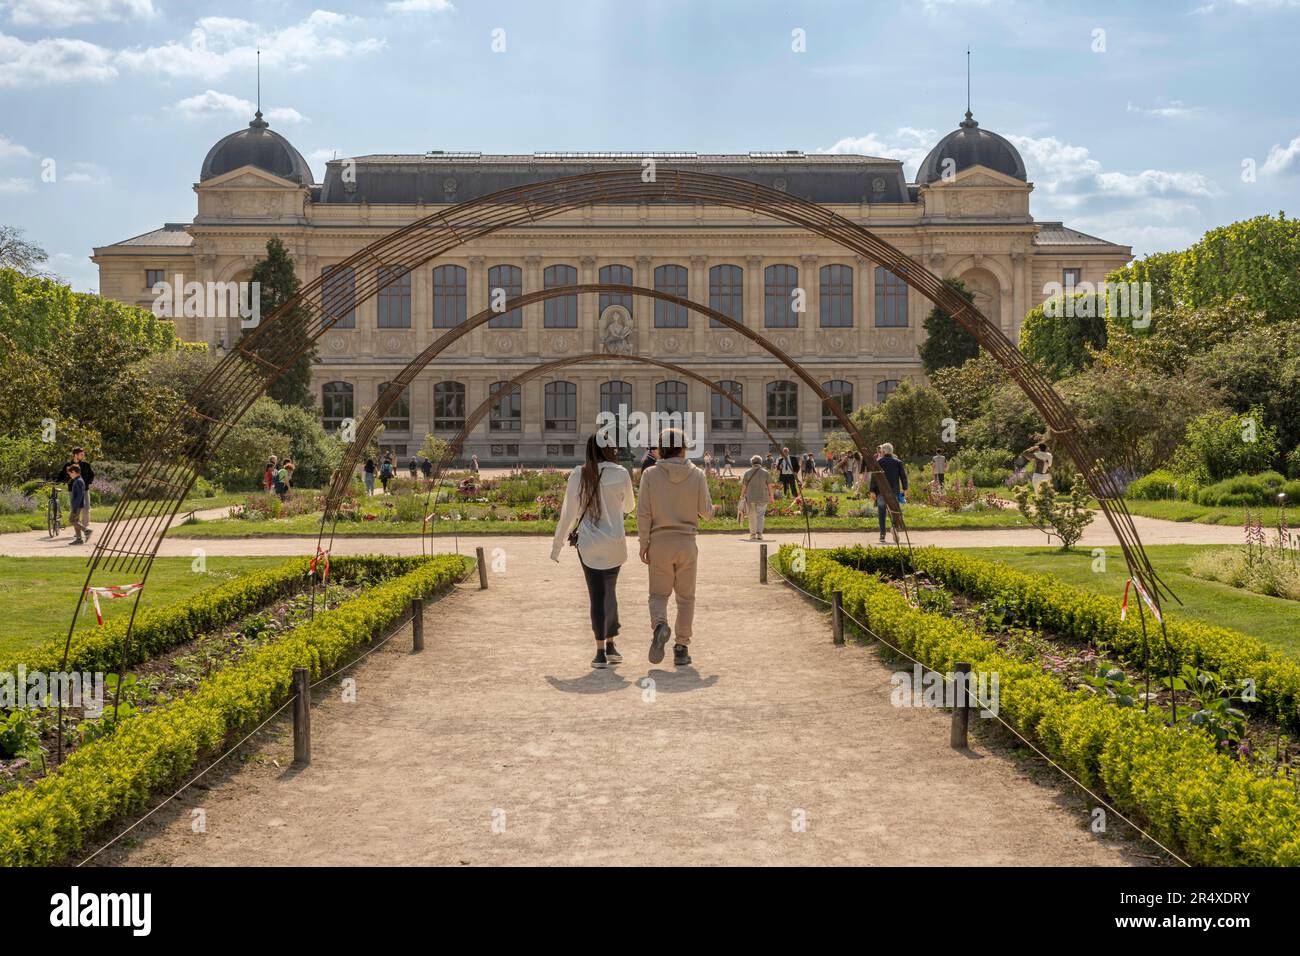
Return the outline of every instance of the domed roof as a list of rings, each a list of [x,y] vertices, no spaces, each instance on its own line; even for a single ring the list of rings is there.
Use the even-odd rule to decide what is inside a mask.
[[[286,179],[310,186],[314,182],[310,168],[301,154],[282,136],[272,131],[259,110],[247,128],[231,134],[218,141],[209,151],[203,163],[200,178],[201,182],[219,176],[246,165],[251,165]]]
[[[948,167],[953,175],[973,166],[980,165],[1020,180],[1027,181],[1026,169],[1018,150],[1002,136],[979,127],[968,109],[959,128],[941,139],[925,158],[918,169],[916,180],[917,184],[927,184],[941,179],[945,169],[945,160],[951,159],[955,165]]]

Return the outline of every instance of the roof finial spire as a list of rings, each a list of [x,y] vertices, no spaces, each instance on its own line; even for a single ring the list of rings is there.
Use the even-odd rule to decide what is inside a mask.
[[[257,66],[256,72],[257,78],[257,105],[254,119],[249,123],[250,127],[261,129],[267,128],[269,125],[263,118],[262,112],[260,108],[260,49],[258,49],[256,62]]]
[[[963,128],[973,128],[979,126],[978,122],[973,119],[973,115],[971,109],[971,94],[970,96],[971,85],[970,58],[971,54],[969,44],[966,52],[967,80],[967,109],[965,113],[965,119],[959,125]]]

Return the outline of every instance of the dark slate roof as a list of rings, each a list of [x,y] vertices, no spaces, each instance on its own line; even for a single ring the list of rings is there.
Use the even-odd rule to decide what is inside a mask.
[[[410,155],[378,154],[328,162],[318,201],[324,203],[427,204],[464,202],[504,189],[556,178],[638,165],[651,155],[665,168],[686,167],[694,171],[741,179],[782,190],[798,197],[821,203],[904,203],[916,201],[909,191],[899,160],[844,154],[805,154],[793,151],[740,154],[648,153],[566,153],[494,154],[439,152]],[[343,182],[344,162],[354,163],[355,181]]]
[[[193,243],[193,238],[187,230],[188,225],[181,223],[166,223],[162,227],[140,235],[123,240],[113,244],[115,246],[179,247],[190,247]]]
[[[246,165],[252,165],[282,178],[308,185],[314,182],[311,170],[303,156],[282,136],[270,130],[259,110],[248,127],[224,137],[209,150],[201,169],[200,182],[225,174]]]
[[[918,169],[916,180],[917,184],[928,184],[940,179],[945,171],[944,166],[945,159],[953,159],[954,165],[951,169],[953,175],[977,164],[1023,181],[1027,181],[1026,169],[1018,150],[1002,136],[981,128],[968,109],[958,129],[944,137],[927,155]]]
[[[1042,222],[1033,240],[1034,244],[1039,246],[1050,245],[1115,245],[1109,241],[1064,226],[1062,222]]]

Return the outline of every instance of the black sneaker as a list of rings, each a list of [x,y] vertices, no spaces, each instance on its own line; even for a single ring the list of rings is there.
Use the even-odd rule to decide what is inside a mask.
[[[681,666],[690,665],[692,662],[687,645],[677,644],[674,647],[674,666]]]
[[[73,541],[69,542],[70,546],[83,545],[85,542],[82,537],[76,537]]]
[[[886,543],[886,539],[885,535],[880,535],[879,539],[879,543],[882,544],[882,545]]]
[[[616,648],[612,639],[606,640],[605,653],[606,660],[611,664],[618,664],[623,662],[623,658]]]
[[[598,649],[596,652],[594,657],[591,662],[592,668],[602,669],[607,666],[607,655],[604,650]]]
[[[663,622],[655,626],[649,651],[649,663],[656,664],[662,662],[665,654],[665,647],[671,636],[671,629],[667,623]]]
[[[83,531],[85,539],[88,540],[93,532],[93,529],[87,528]]]

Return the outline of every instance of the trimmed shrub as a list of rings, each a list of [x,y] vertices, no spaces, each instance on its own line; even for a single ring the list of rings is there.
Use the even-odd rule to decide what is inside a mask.
[[[1187,484],[1186,479],[1180,479],[1169,471],[1161,469],[1152,472],[1131,482],[1125,492],[1125,497],[1141,500],[1173,500],[1179,498],[1180,483]]]
[[[1241,474],[1198,489],[1195,494],[1196,503],[1211,507],[1261,506],[1276,503],[1276,495],[1285,490],[1294,501],[1294,493],[1300,490],[1300,482],[1287,483],[1282,475],[1273,470],[1252,475]]]

